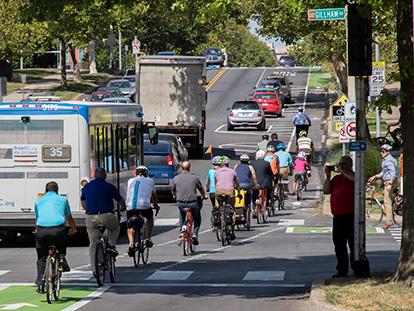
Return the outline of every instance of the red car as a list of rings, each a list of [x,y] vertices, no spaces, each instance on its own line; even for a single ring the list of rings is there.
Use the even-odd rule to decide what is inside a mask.
[[[282,105],[276,93],[272,92],[256,92],[253,97],[253,100],[259,103],[266,115],[267,114],[273,114],[282,117]]]
[[[104,98],[108,98],[113,97],[115,96],[109,91],[97,91],[99,92],[94,92],[90,95],[89,100],[91,102],[102,102]]]

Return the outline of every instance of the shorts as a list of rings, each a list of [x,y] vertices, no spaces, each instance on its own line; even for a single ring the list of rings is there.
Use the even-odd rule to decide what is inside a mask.
[[[154,214],[152,208],[147,208],[149,209],[141,209],[127,210],[127,219],[129,219],[134,215],[141,215],[147,219],[152,219]]]
[[[294,179],[296,182],[300,179],[300,175],[302,175],[302,179],[304,177],[305,173],[305,171],[297,171],[295,172],[294,173]]]

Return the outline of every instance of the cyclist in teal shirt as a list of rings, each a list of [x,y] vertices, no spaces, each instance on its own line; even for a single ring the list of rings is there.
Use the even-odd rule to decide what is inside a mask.
[[[207,176],[206,185],[206,189],[209,193],[209,197],[213,206],[215,206],[215,184],[214,175],[215,171],[219,168],[221,163],[220,158],[220,156],[215,156],[212,160],[212,168],[208,171]]]
[[[63,271],[70,271],[70,269],[65,258],[66,252],[66,242],[68,234],[75,234],[77,230],[74,220],[72,216],[68,202],[66,198],[58,194],[58,187],[57,183],[52,181],[46,184],[45,193],[42,197],[38,198],[35,203],[35,216],[36,220],[35,227],[36,248],[38,260],[37,261],[37,275],[36,284],[38,293],[44,294],[44,289],[43,276],[45,269],[49,246],[49,240],[53,239],[59,254],[59,264]],[[66,219],[71,227],[69,231],[65,224]]]

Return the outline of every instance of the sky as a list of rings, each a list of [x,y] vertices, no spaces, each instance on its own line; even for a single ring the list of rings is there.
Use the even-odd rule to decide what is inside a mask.
[[[258,35],[255,31],[256,28],[259,28],[258,24],[253,20],[250,20],[249,26],[250,28],[250,32],[255,35],[258,36],[261,41],[266,42],[273,42],[274,46],[285,46],[287,45],[283,42],[279,40],[273,39],[269,40],[264,37]]]

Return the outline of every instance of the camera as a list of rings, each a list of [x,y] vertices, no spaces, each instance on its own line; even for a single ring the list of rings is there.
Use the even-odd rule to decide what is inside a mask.
[[[326,166],[329,171],[335,171],[335,166],[333,165],[328,165]]]

